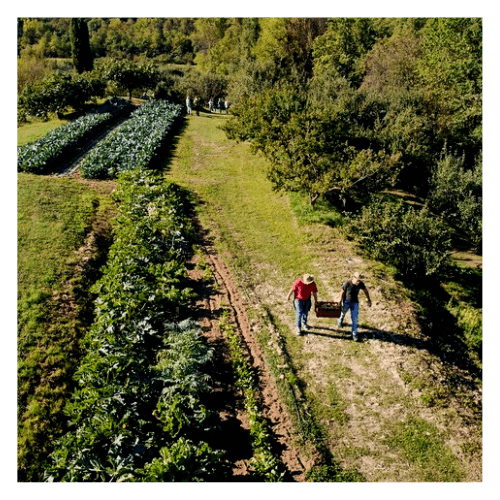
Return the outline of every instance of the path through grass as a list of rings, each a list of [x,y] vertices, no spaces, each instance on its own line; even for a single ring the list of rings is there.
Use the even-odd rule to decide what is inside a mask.
[[[294,196],[292,206],[288,197],[273,192],[266,176],[266,160],[252,154],[248,145],[231,142],[218,126],[231,117],[203,114],[189,117],[166,176],[195,193],[199,203],[199,217],[205,228],[209,229],[219,252],[231,268],[248,300],[248,313],[256,327],[255,333],[264,349],[283,396],[287,399],[287,386],[300,389],[295,401],[301,401],[303,410],[312,417],[334,458],[347,471],[354,469],[361,473],[341,475],[342,480],[395,481],[440,481],[481,480],[480,426],[474,409],[462,406],[454,398],[458,387],[444,386],[441,362],[429,353],[414,315],[414,307],[404,290],[381,265],[361,258],[352,243],[345,240],[337,229],[320,223],[338,221],[335,215],[309,214]],[[361,327],[366,339],[360,344],[351,342],[347,329],[341,330],[330,320],[311,318],[314,328],[306,337],[298,338],[293,332],[293,310],[286,297],[294,280],[305,272],[313,273],[317,279],[320,300],[332,300],[343,282],[355,268],[366,273],[374,306],[369,310],[362,304]],[[424,449],[407,445],[409,437],[425,444]],[[446,461],[426,460],[426,453],[436,457],[435,449]],[[461,372],[456,378],[464,381],[459,390],[471,381]],[[440,398],[424,398],[428,393],[440,394]],[[289,411],[294,412],[294,401],[289,399]],[[315,431],[310,429],[309,439],[314,439]],[[306,425],[298,416],[297,425]],[[300,214],[300,223],[293,213]]]

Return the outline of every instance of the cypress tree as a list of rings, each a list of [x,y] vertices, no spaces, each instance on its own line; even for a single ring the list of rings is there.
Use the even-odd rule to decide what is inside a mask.
[[[24,22],[22,18],[17,18],[17,55],[19,58],[22,46],[22,44],[21,46],[22,41]]]
[[[81,18],[72,18],[70,32],[71,44],[73,63],[77,72],[80,74],[86,71],[91,71],[93,68],[93,58],[90,46],[89,33],[87,24],[85,20]]]

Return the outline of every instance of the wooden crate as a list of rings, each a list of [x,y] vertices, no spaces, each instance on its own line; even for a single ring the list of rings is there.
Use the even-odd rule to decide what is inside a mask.
[[[315,305],[315,312],[317,317],[324,317],[339,318],[341,314],[341,306],[339,302],[329,301],[318,301]]]

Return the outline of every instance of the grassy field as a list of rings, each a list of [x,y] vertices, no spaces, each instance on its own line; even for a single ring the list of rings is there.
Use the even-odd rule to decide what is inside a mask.
[[[202,225],[209,230],[217,249],[232,270],[248,307],[247,313],[295,427],[295,437],[309,454],[322,453],[324,466],[311,471],[310,480],[395,482],[418,481],[481,481],[482,444],[481,439],[481,381],[477,374],[447,359],[422,329],[425,307],[415,300],[417,294],[395,279],[394,270],[361,255],[355,244],[344,237],[342,215],[322,203],[313,211],[300,196],[274,193],[266,177],[267,161],[251,153],[248,145],[229,141],[219,126],[231,117],[204,113],[187,117],[173,156],[165,160],[169,179],[192,191],[197,202],[197,211]],[[23,480],[40,480],[33,471],[40,470],[51,443],[63,430],[62,407],[72,388],[71,376],[80,356],[78,341],[91,319],[90,288],[105,257],[113,208],[109,196],[113,183],[52,178],[18,174],[18,352],[19,466]],[[312,331],[299,338],[294,333],[292,302],[285,300],[294,281],[306,271],[316,275],[320,300],[333,300],[354,269],[364,273],[373,303],[371,310],[361,303],[360,331],[365,339],[360,343],[351,342],[348,327],[338,328],[333,320],[311,317]],[[461,273],[443,287],[442,296],[447,308],[466,324],[478,324],[477,274]],[[28,124],[18,129],[18,144],[29,142],[44,129],[62,124],[54,122]],[[473,343],[476,331],[467,333]]]
[[[169,178],[196,194],[200,220],[214,238],[217,249],[232,269],[248,302],[248,314],[258,327],[257,335],[292,415],[297,404],[301,405],[301,416],[296,418],[297,439],[307,443],[326,442],[333,465],[326,474],[342,480],[391,481],[481,481],[481,416],[480,383],[477,377],[446,362],[433,350],[431,341],[423,334],[416,314],[419,306],[410,299],[411,293],[394,279],[394,271],[361,256],[354,244],[345,239],[341,229],[342,216],[324,207],[313,212],[299,196],[288,197],[273,192],[266,178],[266,162],[262,157],[251,155],[248,144],[235,144],[217,127],[229,118],[225,115],[203,114],[188,118],[168,173]],[[312,332],[300,338],[294,335],[293,310],[286,297],[295,279],[307,271],[316,276],[320,300],[334,300],[344,282],[355,269],[364,272],[373,303],[371,310],[361,303],[360,330],[364,337],[363,343],[352,343],[347,328],[341,329],[331,320],[312,317]],[[279,332],[281,347],[277,352],[269,333],[272,329]],[[296,388],[302,393],[302,398],[291,394]],[[321,480],[321,471],[315,471]]]
[[[22,480],[41,480],[37,474],[54,438],[63,430],[65,420],[61,412],[72,386],[71,378],[80,355],[79,340],[90,319],[90,286],[97,276],[99,267],[105,256],[106,240],[109,236],[110,198],[110,183],[96,184],[85,183],[74,180],[45,177],[18,173],[18,382],[19,468]]]

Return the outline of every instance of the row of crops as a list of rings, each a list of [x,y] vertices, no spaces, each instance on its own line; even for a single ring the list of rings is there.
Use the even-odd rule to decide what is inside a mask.
[[[18,147],[17,153],[18,163],[17,168],[19,172],[25,172],[37,174],[44,174],[53,172],[60,165],[64,158],[73,155],[77,149],[96,134],[118,116],[130,109],[130,104],[126,101],[116,97],[110,99],[103,105],[75,120],[51,131],[41,138],[28,144]]]
[[[80,169],[83,177],[100,179],[116,177],[120,172],[136,169],[143,169],[147,168],[171,131],[175,122],[182,112],[182,107],[164,100],[151,100],[132,113],[131,117],[113,131],[102,141],[83,159]]]
[[[99,482],[104,481],[214,481],[230,477],[231,472],[223,450],[215,449],[205,440],[219,431],[220,420],[204,404],[212,392],[210,373],[213,352],[202,336],[198,325],[190,320],[180,320],[188,315],[193,293],[186,285],[185,260],[192,250],[193,234],[186,195],[177,185],[166,182],[161,172],[149,168],[173,129],[183,107],[160,100],[152,100],[132,112],[129,118],[94,146],[79,165],[82,176],[89,178],[118,178],[117,186],[112,196],[117,203],[114,238],[102,276],[90,291],[96,296],[94,321],[82,342],[83,357],[74,377],[78,387],[63,409],[67,419],[67,432],[54,441],[43,475],[45,481]],[[259,415],[248,367],[241,373],[242,361],[238,357],[235,368],[247,382],[244,388],[254,450],[254,456],[249,465],[255,476],[271,481],[282,481],[284,472],[272,452],[265,421]],[[47,162],[39,147],[39,164],[54,164],[64,153],[64,147],[59,148]],[[88,131],[97,129],[91,124],[97,115],[107,120],[108,111],[83,117],[79,121],[88,124]],[[71,137],[67,127],[60,127],[58,135]],[[34,173],[45,173],[47,166],[30,170]]]
[[[165,182],[160,173],[134,171],[121,176],[114,196],[119,203],[119,215],[116,222],[116,234],[102,278],[96,283],[94,292],[98,295],[95,321],[84,339],[86,354],[76,374],[79,388],[64,410],[70,420],[69,431],[56,442],[51,458],[52,464],[45,472],[45,480],[52,481],[197,481],[222,476],[221,452],[213,449],[200,438],[210,427],[210,414],[200,401],[202,394],[211,390],[208,374],[203,370],[210,361],[212,353],[203,340],[196,325],[188,320],[176,323],[177,311],[189,302],[191,293],[183,281],[186,271],[184,262],[188,248],[191,229],[183,194],[178,186]]]

